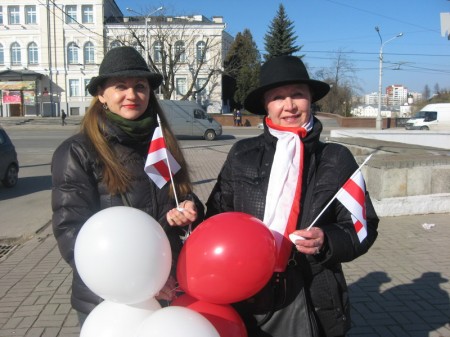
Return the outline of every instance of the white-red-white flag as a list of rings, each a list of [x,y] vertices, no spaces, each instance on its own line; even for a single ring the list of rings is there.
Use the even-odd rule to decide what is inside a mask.
[[[365,195],[365,184],[363,176],[359,169],[343,186],[336,195],[336,197],[349,211],[351,215],[355,228],[357,234],[360,242],[362,242],[367,235],[367,222],[366,218]]]
[[[168,150],[160,127],[159,126],[155,129],[149,149],[144,170],[150,178],[160,189],[171,179],[171,175],[175,175],[181,168],[175,159]]]

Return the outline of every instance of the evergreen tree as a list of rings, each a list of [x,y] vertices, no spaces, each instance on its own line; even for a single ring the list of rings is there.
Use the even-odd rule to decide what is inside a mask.
[[[285,11],[283,4],[280,4],[276,15],[272,21],[268,31],[264,37],[265,43],[265,49],[267,53],[264,57],[266,61],[274,57],[282,55],[292,55],[301,50],[301,46],[297,46],[295,43],[297,38],[294,34],[294,30],[293,21],[289,20]]]
[[[248,93],[258,85],[259,72],[261,60],[260,54],[254,41],[250,30],[246,29],[241,33],[238,33],[224,62],[225,74],[234,81],[227,81],[227,83],[233,82],[232,87],[232,94],[233,100],[238,108],[242,107],[244,100]]]

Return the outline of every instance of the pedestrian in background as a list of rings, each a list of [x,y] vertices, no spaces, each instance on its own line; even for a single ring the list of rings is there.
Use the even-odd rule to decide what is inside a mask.
[[[66,125],[66,124],[65,120],[67,116],[63,108],[61,111],[61,120],[62,126]]]
[[[242,115],[239,109],[236,112],[236,126],[242,126]]]
[[[203,206],[197,197],[193,194],[187,166],[181,150],[174,135],[168,127],[167,121],[154,93],[161,83],[162,79],[161,75],[151,72],[142,56],[133,47],[117,47],[109,51],[100,65],[98,76],[92,78],[88,86],[88,91],[93,97],[91,104],[83,119],[80,132],[64,141],[55,151],[52,161],[52,221],[54,234],[63,257],[73,270],[71,304],[78,314],[81,325],[87,316],[102,300],[85,285],[77,271],[74,259],[74,247],[77,235],[85,222],[93,215],[103,209],[114,206],[130,206],[146,212],[159,222],[164,229],[171,244],[174,267],[182,245],[180,236],[185,234],[181,226],[198,223],[203,219]],[[149,147],[153,133],[158,124],[157,115],[161,120],[162,128],[168,149],[182,168],[174,177],[175,186],[183,211],[178,210],[171,185],[167,184],[160,189],[147,175],[144,168]],[[156,298],[170,301],[174,295],[175,281],[172,276]]]
[[[367,252],[377,237],[378,219],[368,193],[362,192],[367,218],[367,236],[360,242],[350,211],[336,199],[326,210],[327,204],[359,167],[350,151],[343,145],[319,142],[323,124],[310,111],[311,104],[319,100],[330,91],[328,83],[310,79],[306,69],[300,58],[292,56],[281,56],[268,61],[261,67],[259,87],[249,93],[244,102],[245,109],[255,114],[264,115],[264,132],[259,136],[238,141],[230,151],[207,202],[207,217],[223,212],[236,211],[251,214],[264,222],[274,233],[278,251],[275,272],[270,282],[256,296],[233,305],[246,323],[249,337],[269,337],[344,336],[351,327],[349,296],[341,264],[353,260]],[[310,230],[305,230],[324,209],[315,226]],[[289,234],[296,234],[304,238],[295,240],[293,244],[289,239]]]

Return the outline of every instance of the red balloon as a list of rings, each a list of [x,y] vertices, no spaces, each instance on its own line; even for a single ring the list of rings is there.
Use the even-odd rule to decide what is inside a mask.
[[[237,302],[251,297],[264,287],[274,272],[276,256],[276,248],[274,236],[264,223],[251,215],[239,212],[228,212],[213,216],[200,224],[192,233],[186,241],[179,256],[177,268],[177,277],[180,287],[188,294],[202,301],[219,304],[227,304]]]
[[[188,308],[201,314],[211,322],[211,323],[216,329],[221,337],[248,337],[246,328],[241,318],[234,308],[228,304],[215,304],[198,300],[192,297],[187,294],[183,294],[172,302],[171,306],[180,306]]]

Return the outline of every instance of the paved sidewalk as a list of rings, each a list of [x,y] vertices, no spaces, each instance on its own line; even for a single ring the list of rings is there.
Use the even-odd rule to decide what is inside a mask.
[[[382,337],[399,336],[435,337],[450,336],[450,214],[436,214],[434,215],[391,217],[382,218],[379,230],[379,238],[368,254],[344,266],[350,290],[354,325],[349,336],[358,337],[378,336]],[[18,247],[0,261],[0,336],[51,337],[79,337],[78,318],[70,306],[71,270],[61,258],[51,231],[51,226],[47,225],[35,236]],[[213,145],[205,147],[186,148],[185,153],[191,170],[196,193],[205,202],[230,146]]]

